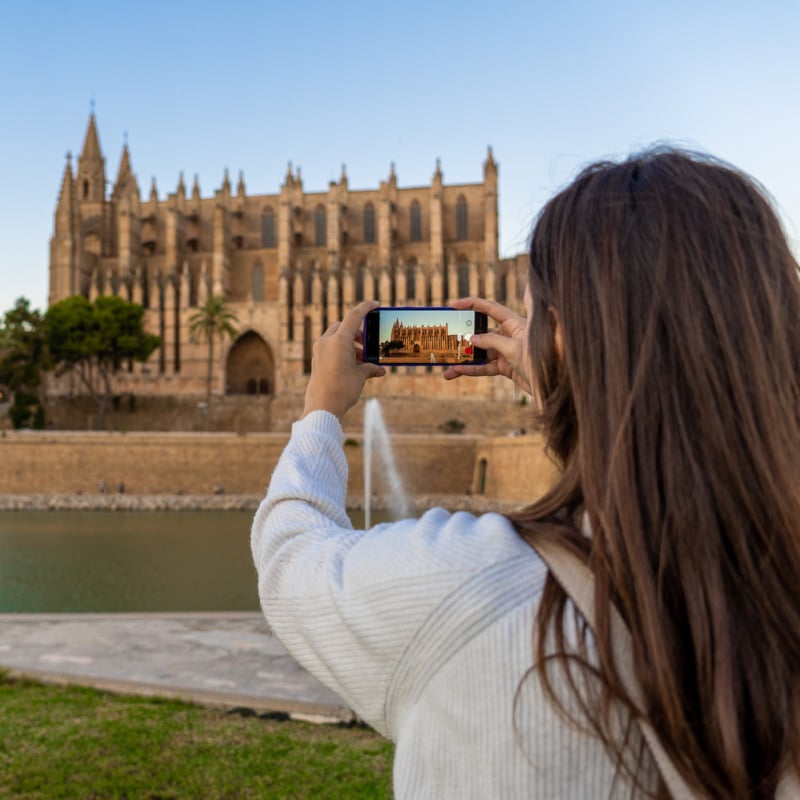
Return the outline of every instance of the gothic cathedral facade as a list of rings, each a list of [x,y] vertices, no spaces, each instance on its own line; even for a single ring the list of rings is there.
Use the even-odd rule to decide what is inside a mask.
[[[191,340],[189,320],[210,297],[223,297],[237,319],[237,336],[216,345],[213,367],[213,391],[218,394],[274,394],[303,391],[310,366],[312,342],[346,310],[362,299],[378,299],[384,305],[442,305],[459,296],[478,294],[519,307],[525,259],[498,259],[498,169],[490,149],[483,165],[483,182],[445,186],[438,162],[429,186],[399,187],[393,168],[376,189],[350,190],[345,172],[324,191],[305,192],[300,172],[290,166],[277,194],[249,195],[241,173],[234,191],[226,171],[221,187],[210,197],[202,197],[196,176],[188,192],[181,175],[175,192],[160,200],[154,180],[148,197],[142,199],[126,143],[110,195],[106,190],[105,162],[92,113],[75,171],[69,157],[61,184],[50,251],[49,304],[79,293],[91,299],[111,292],[143,306],[146,329],[160,336],[163,343],[146,364],[136,364],[118,377],[117,391],[146,395],[200,395],[205,392],[208,344]],[[66,381],[55,382],[54,393],[70,391]]]

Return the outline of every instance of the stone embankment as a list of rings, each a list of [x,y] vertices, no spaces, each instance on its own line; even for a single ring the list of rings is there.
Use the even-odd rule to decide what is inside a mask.
[[[154,495],[108,494],[64,495],[22,494],[18,495],[0,495],[0,511],[141,511],[145,512],[162,511],[255,511],[263,497],[254,495]],[[496,511],[500,513],[516,508],[520,504],[471,495],[419,495],[409,500],[410,513],[417,515],[432,507],[443,507],[452,511],[465,510],[477,513]],[[380,511],[391,507],[391,498],[377,496],[372,499],[372,510]],[[352,510],[364,510],[364,496],[352,495],[348,497],[348,507]]]

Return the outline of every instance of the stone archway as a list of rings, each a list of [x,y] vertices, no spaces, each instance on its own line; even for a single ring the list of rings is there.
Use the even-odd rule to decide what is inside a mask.
[[[275,362],[270,348],[261,336],[252,331],[248,331],[238,338],[229,351],[226,366],[226,394],[273,394],[275,387]]]

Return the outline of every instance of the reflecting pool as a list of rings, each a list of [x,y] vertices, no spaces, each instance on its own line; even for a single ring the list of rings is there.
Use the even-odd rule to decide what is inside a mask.
[[[71,612],[258,611],[256,576],[250,555],[249,536],[253,512],[213,511],[183,512],[135,512],[105,511],[31,512],[0,512],[0,613],[19,612],[54,613]],[[355,525],[364,524],[353,515]]]

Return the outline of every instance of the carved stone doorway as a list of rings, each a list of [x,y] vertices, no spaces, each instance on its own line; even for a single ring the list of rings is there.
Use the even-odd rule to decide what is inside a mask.
[[[237,339],[228,355],[226,367],[226,394],[273,394],[275,386],[275,363],[271,350],[262,337],[253,331],[249,331]]]

